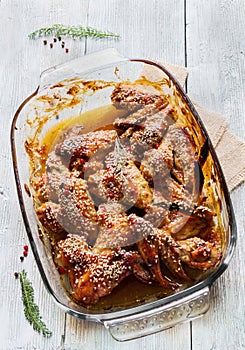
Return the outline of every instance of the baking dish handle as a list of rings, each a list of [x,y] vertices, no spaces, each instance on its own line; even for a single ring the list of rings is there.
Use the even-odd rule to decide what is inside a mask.
[[[205,314],[208,311],[210,302],[210,289],[208,286],[200,290],[178,300],[167,304],[158,308],[137,314],[117,319],[104,321],[105,327],[109,329],[110,333],[115,340],[120,341],[125,341],[134,339],[162,331],[184,322],[190,321]]]
[[[92,70],[94,71],[102,67],[113,64],[128,60],[128,59],[119,54],[117,50],[113,48],[107,49],[92,53],[70,61],[63,64],[52,67],[42,72],[40,78],[40,82],[38,90],[40,91],[48,87],[58,83],[59,81],[71,78],[77,77],[81,77],[82,74],[88,72]]]

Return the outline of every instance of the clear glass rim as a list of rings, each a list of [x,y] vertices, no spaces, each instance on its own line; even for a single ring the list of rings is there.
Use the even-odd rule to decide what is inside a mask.
[[[72,309],[60,301],[54,292],[50,284],[43,268],[42,263],[38,254],[35,242],[33,238],[32,232],[25,207],[19,173],[15,139],[16,125],[19,115],[24,106],[38,93],[39,88],[24,101],[17,110],[13,118],[10,135],[11,141],[11,149],[14,173],[20,207],[25,227],[36,262],[43,281],[46,288],[60,307],[70,314],[79,318],[86,319],[93,321],[100,322],[107,320],[140,313],[152,309],[163,306],[196,292],[208,286],[210,287],[213,283],[227,268],[231,259],[235,248],[237,237],[237,230],[234,212],[230,196],[223,172],[216,153],[201,119],[194,106],[175,77],[162,65],[151,60],[139,59],[123,59],[121,62],[129,61],[142,63],[153,66],[161,70],[170,78],[188,106],[208,141],[209,148],[216,166],[223,191],[228,212],[230,233],[226,252],[222,262],[215,271],[202,281],[194,285],[176,293],[156,301],[149,302],[139,306],[127,308],[121,310],[103,313],[80,312]],[[113,62],[111,66],[116,65]],[[100,69],[105,68],[102,65]],[[72,64],[71,60],[68,64]],[[59,66],[54,68],[59,68]]]

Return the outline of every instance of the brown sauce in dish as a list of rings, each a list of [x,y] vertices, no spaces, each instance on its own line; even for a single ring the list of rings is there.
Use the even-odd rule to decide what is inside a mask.
[[[95,130],[101,128],[105,128],[105,125],[109,125],[113,122],[116,117],[122,116],[126,112],[117,110],[111,105],[106,105],[93,110],[88,111],[82,114],[75,116],[69,118],[60,122],[58,121],[54,126],[49,129],[45,135],[42,140],[42,145],[48,145],[47,152],[47,156],[51,149],[64,138],[64,133],[69,131],[73,127],[79,126],[83,127],[84,133]]]
[[[71,297],[75,302],[93,310],[114,310],[138,305],[165,297],[201,280],[219,264],[222,254],[220,234],[217,229],[215,208],[210,205],[207,183],[210,175],[203,172],[206,163],[210,161],[210,156],[205,151],[205,160],[199,144],[201,139],[190,129],[198,127],[184,123],[188,110],[171,104],[168,97],[159,92],[153,93],[129,83],[115,85],[111,97],[112,104],[93,110],[57,123],[45,133],[40,146],[43,162],[32,183],[37,215],[42,228],[53,246],[53,257],[59,271],[64,271],[69,279],[69,285],[64,285]]]
[[[161,299],[173,293],[169,291],[164,291],[161,286],[157,285],[149,285],[145,284],[143,289],[141,283],[131,276],[129,276],[122,281],[120,285],[115,288],[110,294],[100,299],[99,302],[94,305],[89,306],[90,310],[96,310],[112,311],[120,309],[124,309],[128,307],[132,307]]]

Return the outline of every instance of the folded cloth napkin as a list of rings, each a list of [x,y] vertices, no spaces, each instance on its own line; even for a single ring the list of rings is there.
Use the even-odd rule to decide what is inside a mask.
[[[227,128],[226,118],[220,114],[208,111],[199,106],[196,102],[192,101],[198,113],[202,120],[217,154],[227,183],[228,189],[231,191],[243,182],[245,181],[245,143],[230,132]],[[187,68],[163,62],[158,62],[169,70],[176,78],[183,87],[187,78],[188,72]],[[151,80],[160,80],[164,75],[164,73],[161,74],[158,69],[152,66],[145,66],[142,74]]]

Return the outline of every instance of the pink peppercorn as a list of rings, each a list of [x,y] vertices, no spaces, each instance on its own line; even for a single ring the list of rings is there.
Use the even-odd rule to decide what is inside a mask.
[[[65,268],[64,270],[63,266],[59,265],[57,268],[57,269],[60,275],[61,274],[62,275],[66,273]]]

